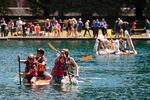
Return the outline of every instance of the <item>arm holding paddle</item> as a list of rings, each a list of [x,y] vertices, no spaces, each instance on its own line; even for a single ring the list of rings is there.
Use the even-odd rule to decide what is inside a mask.
[[[74,65],[76,73],[75,76],[76,77],[78,78],[79,76],[79,67],[75,60],[73,59],[75,58],[70,57],[70,64]]]

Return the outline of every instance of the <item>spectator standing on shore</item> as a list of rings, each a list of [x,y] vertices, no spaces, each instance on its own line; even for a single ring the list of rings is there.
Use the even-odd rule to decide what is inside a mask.
[[[46,19],[44,26],[45,34],[48,36],[50,33],[50,20],[48,19]]]
[[[96,21],[94,20],[93,20],[91,26],[91,28],[93,32],[93,38],[96,37],[96,25],[95,27],[96,23],[95,25]]]
[[[6,22],[4,18],[3,17],[0,23],[1,25],[1,37],[3,37],[7,36],[7,27],[8,29]]]
[[[63,25],[63,23],[62,18],[61,20],[60,18],[58,23],[60,24],[60,32],[62,33],[64,28]]]
[[[95,26],[95,38],[99,37],[98,36],[99,30],[101,26],[100,22],[97,18],[94,26]]]
[[[8,23],[8,29],[11,34],[11,36],[13,36],[14,28],[14,22],[11,18],[10,21]]]
[[[77,29],[78,31],[77,27],[78,29],[77,24],[78,24],[76,19],[74,18],[72,18],[73,28],[73,30],[74,28],[73,33],[75,36],[76,37],[78,36],[77,32],[78,33]]]
[[[102,34],[105,36],[106,36],[107,30],[108,25],[105,19],[103,17],[101,23]]]
[[[81,18],[79,18],[78,23],[78,28],[77,28],[79,33],[81,33],[82,30],[84,25]]]
[[[136,25],[137,27],[137,22],[135,21],[134,20],[131,24],[131,33],[134,34],[135,33]]]
[[[23,22],[20,17],[19,17],[17,21],[16,20],[17,31],[17,35],[19,35],[19,33],[22,33],[22,28]]]
[[[150,38],[150,22],[147,18],[145,21],[146,21],[145,27],[147,38]]]
[[[115,22],[115,23],[114,29],[115,37],[119,37],[121,33],[121,29],[123,22],[119,17]]]
[[[30,22],[27,27],[28,27],[28,35],[32,36],[30,35],[32,35],[34,30],[34,26],[32,22]]]
[[[54,26],[53,33],[54,31],[54,37],[60,37],[61,27],[59,23],[58,22],[57,20],[56,23]]]
[[[35,27],[35,33],[38,37],[40,34],[41,28],[39,24],[38,23]]]
[[[26,28],[27,30],[26,26],[26,22],[24,20],[22,24],[22,28],[23,32],[22,30],[23,33],[23,37],[27,36],[26,35]]]
[[[87,33],[88,31],[88,33],[91,38],[90,29],[90,24],[89,26],[90,21],[88,19],[85,23],[85,31],[83,37],[84,35],[84,38]]]

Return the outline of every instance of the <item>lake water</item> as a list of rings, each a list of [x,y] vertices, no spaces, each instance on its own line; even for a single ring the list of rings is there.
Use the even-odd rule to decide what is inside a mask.
[[[48,41],[0,41],[0,100],[108,100],[112,99],[121,100],[146,100],[150,99],[150,41],[140,41],[134,41],[135,47],[138,53],[137,55],[126,55],[118,56],[120,55],[100,56],[94,56],[94,58],[87,61],[80,61],[80,57],[81,58],[88,55],[94,55],[93,46],[94,48],[94,41],[51,41],[52,44],[59,50],[63,48],[68,48],[72,57],[74,57],[76,61],[80,67],[80,75],[79,82],[77,86],[68,86],[62,87],[58,85],[38,86],[29,86],[19,85],[18,72],[18,65],[17,56],[19,53],[22,59],[26,59],[28,54],[32,53],[36,54],[36,48],[42,47],[46,50],[45,56],[47,59],[47,66],[48,72],[54,66],[55,53],[50,50],[47,45]],[[21,70],[24,70],[25,65],[21,64]]]

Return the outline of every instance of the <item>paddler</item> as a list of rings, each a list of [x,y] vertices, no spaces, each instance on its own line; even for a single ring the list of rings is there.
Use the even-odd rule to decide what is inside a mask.
[[[65,51],[61,51],[59,55],[58,54],[54,62],[54,66],[51,71],[50,73],[52,76],[51,84],[52,82],[52,84],[55,83],[61,84],[63,79],[65,75],[65,70],[66,62],[66,58],[64,52]]]
[[[67,49],[62,49],[60,53],[55,60],[55,64],[53,68],[52,69],[51,74],[53,78],[52,77],[53,81],[53,82],[61,84],[62,83],[66,81],[68,81],[66,77],[68,77],[72,78],[72,76],[79,77],[79,67],[73,58],[69,56],[69,50]],[[73,74],[74,70],[76,70],[76,75]]]
[[[36,60],[35,59],[34,53],[33,55],[31,52],[28,56],[27,60],[20,60],[20,62],[26,64],[25,71],[24,75],[25,75],[24,79],[24,83],[35,83],[35,82],[37,79],[37,66],[38,64]]]
[[[38,69],[37,67],[38,78],[47,80],[51,79],[51,77],[49,73],[47,72],[46,71],[46,58],[44,56],[45,50],[43,48],[39,48],[38,47],[36,56],[36,60],[38,63]]]
[[[72,76],[74,76],[74,70],[76,70],[76,72],[75,77],[79,77],[79,67],[77,63],[76,62],[73,57],[70,57],[69,52],[69,50],[67,49],[62,49],[62,52],[63,50],[66,58],[66,72],[70,74]]]

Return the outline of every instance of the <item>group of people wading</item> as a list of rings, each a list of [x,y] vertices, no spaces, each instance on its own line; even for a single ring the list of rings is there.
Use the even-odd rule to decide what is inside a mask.
[[[79,77],[79,71],[78,73],[79,67],[78,65],[73,58],[69,56],[69,52],[68,49],[62,49],[58,55],[57,56],[54,62],[54,66],[49,74],[46,70],[46,60],[44,56],[44,52],[45,52],[43,48],[39,48],[38,50],[37,48],[37,53],[35,57],[35,55],[31,53],[29,54],[27,59],[25,60],[20,60],[21,63],[25,63],[26,65],[24,74],[24,78],[23,82],[26,83],[31,83],[31,84],[36,82],[36,81],[40,79],[43,80],[50,80],[50,83],[55,83],[62,84],[67,78],[65,77],[67,77],[71,78],[75,76],[75,77]],[[74,76],[74,70],[76,70],[76,74]]]

